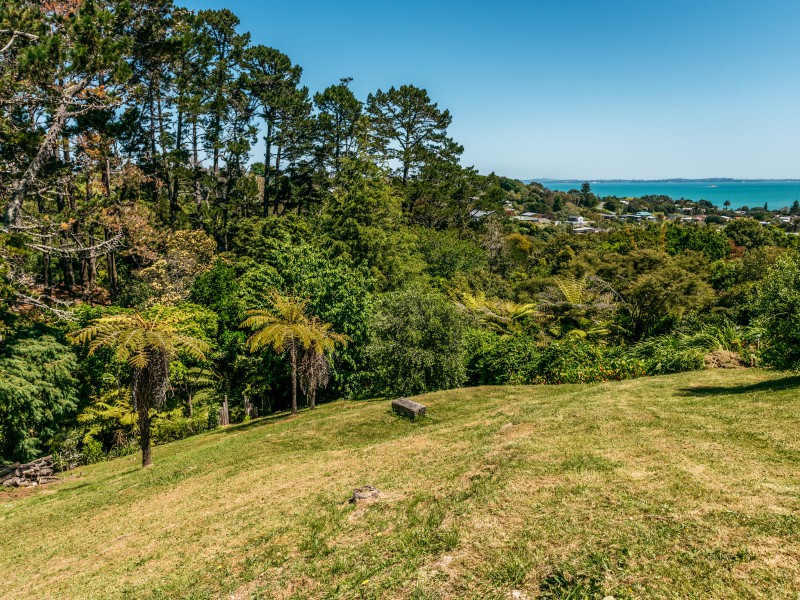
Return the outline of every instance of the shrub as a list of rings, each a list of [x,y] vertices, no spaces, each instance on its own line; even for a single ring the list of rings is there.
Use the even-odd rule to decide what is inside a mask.
[[[463,359],[463,318],[449,299],[439,293],[415,287],[387,294],[379,301],[376,313],[371,324],[371,339],[367,351],[373,373],[377,393],[400,395],[413,395],[443,389],[458,387],[464,382],[466,374]]]
[[[636,357],[625,356],[623,347],[608,347],[590,343],[580,340],[559,340],[551,343],[542,350],[534,383],[560,384],[565,383],[584,383],[623,380],[645,375],[645,363]]]
[[[540,350],[536,339],[524,334],[502,335],[482,329],[472,328],[467,330],[465,337],[465,358],[467,377],[470,385],[515,385],[532,383],[536,378],[539,362]]]
[[[763,329],[765,340],[764,358],[767,363],[777,368],[785,369],[800,370],[800,269],[796,257],[786,255],[780,258],[768,271],[766,276],[756,289],[754,308],[758,325]]]
[[[731,322],[726,320],[716,323],[699,324],[689,319],[677,331],[644,340],[632,348],[628,355],[644,362],[648,374],[662,374],[700,370],[705,368],[705,357],[711,353],[721,351],[739,354],[743,363],[756,363],[758,352],[754,340],[756,332],[740,328]]]

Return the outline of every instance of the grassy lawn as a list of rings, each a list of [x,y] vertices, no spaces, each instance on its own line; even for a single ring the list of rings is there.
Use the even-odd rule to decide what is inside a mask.
[[[712,371],[588,386],[477,388],[426,395],[429,418],[415,424],[390,415],[387,402],[338,402],[292,417],[267,418],[154,449],[154,468],[141,471],[137,456],[75,470],[61,483],[36,491],[0,492],[0,597],[10,598],[511,598],[514,589],[521,598],[686,597],[798,598],[800,588],[800,378],[754,370]],[[371,483],[384,493],[382,499],[355,507],[347,502],[355,487]]]

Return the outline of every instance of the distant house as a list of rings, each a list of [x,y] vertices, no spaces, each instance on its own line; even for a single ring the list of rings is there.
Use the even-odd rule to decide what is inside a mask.
[[[494,214],[494,211],[486,211],[478,209],[473,209],[468,215],[474,220],[479,220],[491,215]]]
[[[549,225],[553,223],[550,219],[536,215],[535,217],[533,213],[528,213],[512,217],[514,219],[518,221],[525,222],[535,223],[541,225]]]
[[[647,211],[640,211],[633,214],[624,215],[626,219],[639,222],[644,221],[655,221],[656,217],[651,213]]]
[[[568,221],[569,223],[580,224],[587,222],[586,221],[583,216],[572,215],[568,217]]]

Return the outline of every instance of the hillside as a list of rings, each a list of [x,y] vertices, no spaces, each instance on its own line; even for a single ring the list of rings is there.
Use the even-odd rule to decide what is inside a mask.
[[[800,591],[800,403],[797,378],[755,370],[695,373],[587,386],[475,388],[426,395],[430,418],[417,424],[398,419],[388,411],[388,402],[336,402],[291,418],[279,415],[155,448],[153,469],[141,470],[138,455],[76,470],[63,482],[38,491],[0,492],[0,564],[3,598],[488,598],[533,597],[796,597]],[[378,502],[354,506],[346,502],[356,486],[371,483],[385,494]]]

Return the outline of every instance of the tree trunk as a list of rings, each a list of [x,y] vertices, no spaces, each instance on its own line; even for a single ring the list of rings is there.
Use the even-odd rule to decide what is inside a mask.
[[[198,215],[200,211],[202,203],[202,196],[200,187],[199,172],[198,140],[197,121],[196,117],[192,123],[192,145],[193,157],[192,161],[193,173],[193,183],[195,199]]]
[[[188,417],[191,418],[193,417],[193,400],[192,395],[190,392],[188,395]]]
[[[140,443],[142,451],[142,467],[145,468],[152,465],[150,428],[150,420],[149,411],[147,406],[141,406],[146,403],[141,403],[138,412],[138,421],[140,432]]]
[[[93,253],[88,256],[88,273],[89,277],[88,281],[89,295],[89,302],[91,306],[93,306],[94,292],[95,292],[97,273],[97,267],[96,258]],[[89,246],[92,247],[95,245],[95,239],[93,233],[89,233]]]
[[[282,146],[278,146],[276,154],[275,171],[275,176],[276,190],[274,204],[274,210],[273,214],[278,216],[279,212],[280,196],[279,192],[280,178],[280,167]]]
[[[46,160],[51,156],[66,123],[67,111],[67,105],[60,105],[55,113],[49,129],[36,154],[20,180],[14,188],[3,215],[3,224],[12,227],[18,227],[21,223],[21,211],[24,200],[28,194]]]
[[[293,340],[290,349],[292,368],[292,414],[294,415],[298,414],[297,401],[297,354],[295,342]]]
[[[272,122],[268,120],[267,123],[267,134],[265,140],[265,159],[264,164],[265,168],[264,175],[264,188],[262,197],[263,201],[263,215],[264,217],[268,216],[269,210],[269,189],[270,177],[269,178],[270,167],[272,134]]]
[[[181,160],[180,166],[184,165],[181,159],[183,147],[183,112],[179,103],[177,115],[176,138],[176,159],[173,163],[175,170],[173,182],[173,186],[170,197],[170,212],[171,224],[174,230],[177,222],[178,205],[180,174],[177,169],[178,164],[177,160]]]

